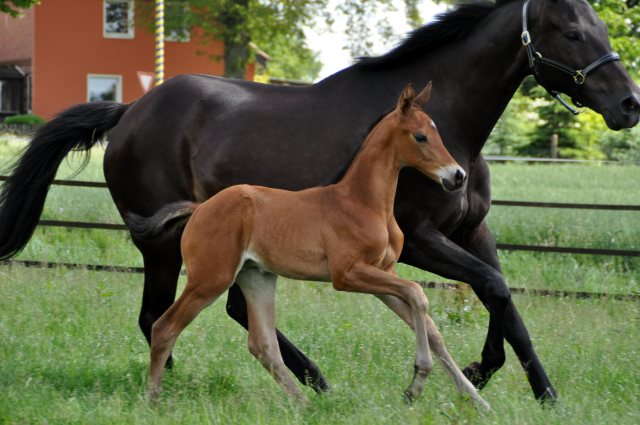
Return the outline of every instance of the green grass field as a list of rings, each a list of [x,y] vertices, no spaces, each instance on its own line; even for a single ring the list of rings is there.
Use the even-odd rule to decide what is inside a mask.
[[[329,284],[279,280],[277,325],[318,364],[334,386],[334,392],[318,397],[306,388],[312,407],[302,411],[292,406],[270,376],[264,372],[246,348],[246,332],[225,315],[223,299],[205,311],[182,335],[175,348],[177,367],[165,376],[165,390],[158,411],[149,409],[144,400],[148,368],[148,347],[136,324],[142,290],[142,275],[0,266],[0,423],[401,423],[527,423],[640,423],[640,373],[636,366],[640,348],[640,303],[608,300],[577,300],[514,295],[540,357],[562,400],[556,409],[541,409],[534,400],[525,377],[511,349],[507,347],[507,362],[482,393],[494,411],[482,416],[457,395],[442,368],[436,365],[421,399],[409,408],[402,403],[402,393],[412,378],[415,340],[410,330],[374,297],[334,292]],[[638,204],[640,166],[491,164],[494,199],[613,204]],[[493,207],[487,220],[499,243],[607,248],[638,250],[639,213],[506,207]],[[639,259],[500,251],[507,284],[517,287],[624,293],[640,292]],[[142,266],[141,259],[126,232],[40,227],[19,259],[95,264]],[[489,318],[473,294],[462,291],[427,290],[431,314],[443,335],[447,347],[460,367],[480,358]],[[53,186],[47,201],[43,219],[121,223],[107,190]],[[76,179],[102,181],[102,150],[94,149],[92,162]],[[440,281],[444,279],[400,264],[397,271],[406,278]],[[21,142],[0,140],[0,162],[5,162],[19,150]],[[77,161],[62,166],[57,178],[65,179],[73,174]]]

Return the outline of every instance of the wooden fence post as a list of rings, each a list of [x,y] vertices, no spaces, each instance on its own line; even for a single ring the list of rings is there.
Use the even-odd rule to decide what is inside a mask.
[[[558,158],[558,134],[552,134],[551,139],[551,158]]]

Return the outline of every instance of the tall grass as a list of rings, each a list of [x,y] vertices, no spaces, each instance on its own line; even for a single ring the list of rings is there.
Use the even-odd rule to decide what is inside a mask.
[[[330,424],[423,423],[531,424],[636,423],[640,420],[640,373],[636,365],[640,350],[640,311],[637,303],[519,296],[513,297],[528,326],[538,353],[561,398],[558,408],[542,409],[534,399],[522,370],[511,350],[507,347],[507,362],[481,393],[494,410],[483,416],[456,394],[443,369],[437,363],[421,398],[409,408],[402,403],[402,392],[411,381],[415,349],[414,336],[405,324],[371,295],[336,293],[329,285],[281,279],[277,292],[278,326],[306,353],[317,362],[334,387],[334,392],[318,397],[305,387],[312,408],[302,411],[292,406],[272,379],[246,349],[246,332],[225,315],[223,299],[206,309],[183,334],[175,347],[176,369],[165,374],[164,390],[158,410],[150,410],[144,400],[148,370],[148,347],[136,325],[141,289],[139,277],[125,274],[24,268],[15,266],[0,268],[0,407],[0,422],[13,423],[290,423]],[[471,294],[427,289],[432,314],[454,359],[461,367],[479,358],[489,317]]]

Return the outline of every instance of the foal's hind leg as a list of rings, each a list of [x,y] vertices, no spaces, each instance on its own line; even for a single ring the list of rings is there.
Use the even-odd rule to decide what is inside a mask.
[[[292,378],[285,366],[281,355],[276,336],[275,319],[275,293],[277,276],[273,274],[254,268],[238,273],[236,280],[244,293],[247,303],[249,337],[248,342],[249,351],[259,360],[262,365],[274,378],[290,398],[299,404],[307,406],[309,401]]]
[[[490,410],[490,406],[482,398],[471,382],[465,377],[447,351],[440,333],[432,319],[427,314],[426,319],[427,332],[430,348],[443,367],[456,388],[459,394],[463,395],[467,394],[475,404],[486,410]],[[381,300],[413,329],[414,329],[413,317],[408,307],[403,301],[396,297],[389,295],[375,295]]]
[[[221,273],[219,277],[206,280],[201,279],[201,275],[197,274],[195,279],[190,277],[182,294],[170,308],[157,320],[153,326],[151,346],[151,355],[150,374],[148,390],[148,401],[155,404],[161,391],[164,366],[179,335],[195,318],[204,308],[211,304],[233,284],[233,275],[228,273]]]

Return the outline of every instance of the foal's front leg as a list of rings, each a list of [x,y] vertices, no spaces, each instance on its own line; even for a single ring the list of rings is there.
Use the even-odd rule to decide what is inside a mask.
[[[413,321],[416,338],[416,350],[415,373],[412,383],[404,393],[406,401],[411,402],[419,398],[428,377],[433,367],[433,361],[430,353],[427,332],[426,321],[428,306],[428,301],[422,289],[417,283],[403,279],[383,271],[363,262],[358,262],[350,267],[348,271],[337,274],[333,281],[334,288],[338,290],[374,294],[393,295],[407,304]]]
[[[456,388],[457,392],[462,395],[467,394],[475,404],[486,410],[490,410],[489,404],[484,401],[472,383],[465,377],[449,354],[445,346],[441,334],[428,314],[426,317],[428,338],[430,347],[436,357],[443,367]],[[412,315],[407,305],[401,299],[388,295],[375,295],[383,302],[414,330],[414,324]]]

